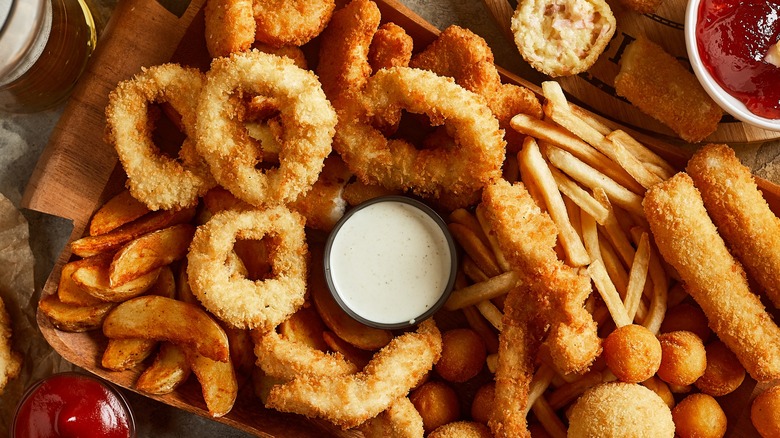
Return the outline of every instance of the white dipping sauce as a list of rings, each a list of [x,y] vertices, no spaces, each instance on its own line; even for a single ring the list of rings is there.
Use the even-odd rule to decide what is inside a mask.
[[[367,320],[383,324],[411,323],[435,305],[447,288],[453,267],[451,249],[443,230],[430,216],[413,205],[394,200],[370,204],[354,212],[342,225],[333,239],[328,261],[332,285],[344,304],[359,316]]]

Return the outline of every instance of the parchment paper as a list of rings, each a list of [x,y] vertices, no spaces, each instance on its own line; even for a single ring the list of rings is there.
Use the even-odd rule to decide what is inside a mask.
[[[3,300],[11,318],[13,331],[12,340],[14,347],[23,357],[23,365],[19,377],[9,382],[0,398],[0,431],[8,431],[17,405],[26,388],[40,379],[58,371],[73,370],[73,366],[58,355],[47,343],[38,329],[36,321],[37,297],[34,284],[34,267],[35,263],[29,240],[29,227],[26,219],[10,200],[0,193],[0,296]]]

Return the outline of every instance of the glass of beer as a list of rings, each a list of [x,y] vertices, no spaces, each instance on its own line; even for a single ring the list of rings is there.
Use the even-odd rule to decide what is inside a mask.
[[[85,0],[0,0],[0,112],[31,113],[55,107],[66,99],[82,72],[96,44],[97,36],[95,22]]]

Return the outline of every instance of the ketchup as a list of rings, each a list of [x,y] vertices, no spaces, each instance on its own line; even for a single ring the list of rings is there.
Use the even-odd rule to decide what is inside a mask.
[[[34,386],[20,403],[14,421],[14,438],[21,438],[77,438],[99,437],[104,438],[130,438],[134,436],[134,428],[131,414],[124,400],[112,390],[98,380],[79,373],[63,373],[54,375]]]
[[[745,104],[750,111],[759,116],[775,119],[780,118],[780,68],[763,60],[771,45],[778,42],[780,30],[780,0],[701,0],[696,30],[698,50],[703,63],[716,81],[730,94]]]

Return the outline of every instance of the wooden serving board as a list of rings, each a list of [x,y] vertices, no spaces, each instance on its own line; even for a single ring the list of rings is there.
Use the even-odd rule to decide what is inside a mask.
[[[69,219],[75,223],[72,239],[82,236],[93,212],[109,197],[121,190],[124,176],[113,149],[104,142],[103,135],[105,125],[104,112],[108,95],[118,82],[131,77],[143,67],[164,63],[171,60],[205,68],[208,64],[203,33],[202,0],[194,0],[180,18],[165,9],[155,0],[120,0],[84,76],[77,86],[58,123],[27,187],[22,205],[29,209]],[[258,436],[279,437],[358,436],[356,432],[343,431],[327,423],[265,409],[254,395],[250,385],[245,385],[233,410],[226,416],[215,420]],[[38,313],[38,322],[41,332],[53,348],[68,361],[131,391],[141,369],[113,373],[100,367],[100,359],[107,340],[98,332],[69,333],[56,330],[42,313]],[[439,31],[395,0],[377,0],[384,21],[391,21],[403,27],[413,38],[418,49],[424,47],[435,39]],[[191,380],[172,394],[151,398],[201,416],[208,417],[197,381]],[[754,388],[748,381],[733,397],[736,403],[728,403],[730,423],[746,432],[736,436],[753,436],[749,419],[745,420],[743,409]],[[688,158],[688,153],[657,138],[626,129],[681,169]],[[60,256],[44,287],[43,294],[55,293],[63,264],[72,256],[67,248]],[[760,185],[775,212],[780,212],[780,187],[761,180]],[[539,93],[537,86],[509,72],[501,71],[505,81],[524,85]],[[616,123],[601,119],[616,128]]]
[[[613,84],[619,69],[619,62],[624,48],[639,36],[645,36],[661,46],[691,70],[687,55],[684,34],[684,20],[687,0],[665,0],[655,14],[639,14],[621,5],[619,0],[608,0],[616,19],[617,28],[612,40],[594,65],[586,72],[573,76],[556,79],[573,98],[581,106],[626,126],[672,139],[677,137],[672,131],[657,121],[641,112],[626,100],[616,94]],[[731,143],[748,143],[780,139],[780,133],[753,127],[725,114],[716,130],[704,142]],[[511,45],[516,47],[509,27],[518,0],[482,0]]]

